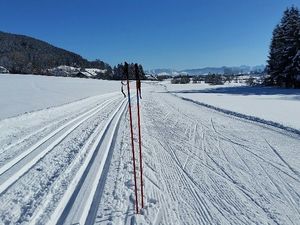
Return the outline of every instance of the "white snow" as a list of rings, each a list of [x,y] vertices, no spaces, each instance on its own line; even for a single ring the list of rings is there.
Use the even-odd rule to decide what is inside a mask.
[[[299,117],[300,113],[300,89],[287,89],[268,87],[250,87],[243,84],[234,84],[236,83],[212,86],[204,83],[194,84],[172,84],[169,82],[164,82],[167,88],[167,90],[179,96],[220,108],[247,115],[257,117],[264,120],[271,121],[293,128],[300,130],[300,121]]]
[[[60,105],[71,102],[91,96],[114,92],[119,92],[120,88],[120,82],[115,81],[95,80],[76,78],[55,77],[47,76],[25,75],[14,75],[10,74],[8,75],[0,74],[0,119],[11,117],[24,113]]]
[[[103,70],[95,68],[87,68],[84,70],[90,74],[90,76],[95,76],[102,73],[102,74],[106,72],[108,70],[105,69]]]
[[[296,224],[300,219],[299,206],[300,158],[297,152],[300,147],[300,141],[299,136],[271,126],[261,126],[261,124],[225,114],[191,102],[183,100],[170,94],[157,82],[148,83],[151,88],[144,89],[142,104],[142,120],[145,188],[145,206],[140,215],[131,215],[134,211],[134,187],[132,169],[128,121],[124,125],[111,164],[103,196],[99,205],[96,222],[97,225],[112,224],[206,224],[254,224],[273,225]]]
[[[144,208],[141,209],[141,188],[138,189],[139,214],[135,215],[135,202],[132,157],[127,100],[120,92],[120,82],[38,76],[0,75],[1,93],[0,106],[0,113],[5,119],[0,120],[0,224],[54,224],[59,220],[63,224],[95,224],[99,225],[116,224],[132,225],[137,224],[191,225],[198,224],[229,224],[294,225],[300,221],[300,139],[297,133],[237,116],[190,101],[203,101],[207,104],[245,113],[246,108],[249,114],[271,120],[268,114],[274,111],[274,104],[281,104],[285,101],[293,105],[299,102],[296,90],[276,89],[256,89],[235,85],[213,87],[201,84],[175,85],[157,82],[142,82],[141,118],[144,194]],[[135,152],[137,170],[140,171],[135,86],[132,82],[132,108]],[[141,184],[141,177],[138,171],[137,184]],[[267,109],[264,104],[269,104],[273,109]],[[256,115],[259,111],[260,106],[263,113]],[[278,116],[274,119],[278,122]]]

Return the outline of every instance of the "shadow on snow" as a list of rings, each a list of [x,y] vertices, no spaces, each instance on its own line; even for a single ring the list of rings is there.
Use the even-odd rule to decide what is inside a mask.
[[[282,88],[266,87],[258,87],[242,86],[240,87],[224,87],[212,88],[200,90],[196,89],[192,90],[170,91],[170,93],[209,93],[218,94],[249,95],[297,95],[291,98],[295,100],[300,100],[300,89],[286,89]]]

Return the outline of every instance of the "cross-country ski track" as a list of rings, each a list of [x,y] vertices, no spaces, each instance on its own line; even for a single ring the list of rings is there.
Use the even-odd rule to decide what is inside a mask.
[[[168,92],[165,87],[154,82],[143,84],[141,107],[142,142],[144,161],[145,207],[138,216],[134,214],[134,195],[133,174],[127,99],[120,93],[113,93],[91,97],[56,107],[25,114],[0,121],[0,224],[126,224],[130,225],[139,224],[169,225],[182,224],[255,224],[298,225],[300,220],[300,139],[299,134],[270,125],[232,115],[182,99]],[[137,131],[135,96],[132,97],[136,147],[138,142]]]

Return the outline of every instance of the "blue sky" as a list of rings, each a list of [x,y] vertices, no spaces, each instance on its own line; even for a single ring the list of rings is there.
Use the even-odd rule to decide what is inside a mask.
[[[209,66],[219,66],[252,65],[265,64],[267,57],[270,40],[273,28],[279,21],[285,8],[294,5],[300,7],[300,0],[183,0],[41,0],[0,0],[1,11],[0,16],[0,30],[7,32],[29,35],[46,41],[52,44],[75,52],[90,60],[98,58],[114,65],[125,60],[142,63],[146,69],[159,68],[169,68],[178,69],[197,68]]]

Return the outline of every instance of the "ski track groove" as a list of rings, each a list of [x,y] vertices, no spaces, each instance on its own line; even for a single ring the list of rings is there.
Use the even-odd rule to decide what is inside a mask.
[[[209,212],[206,208],[207,212],[203,211],[203,203],[199,203],[203,201],[194,193],[194,192],[192,188],[191,188],[184,175],[186,175],[185,171],[180,163],[180,162],[171,146],[169,146],[171,152],[169,153],[176,163],[176,164],[180,170],[176,170],[179,178],[183,184],[185,186],[189,189],[189,193],[197,199],[196,205],[197,203],[198,207],[196,208],[194,208],[194,210],[198,215],[199,213],[200,218],[203,218],[201,224],[205,224],[209,222],[211,220],[208,215],[209,215]],[[169,151],[160,143],[163,148],[164,148],[167,153]],[[171,180],[177,180],[175,177]],[[167,159],[167,157],[164,158]],[[176,199],[176,197],[173,198]]]
[[[14,147],[20,144],[30,138],[34,136],[40,132],[56,124],[60,123],[64,121],[71,120],[71,119],[76,117],[78,116],[73,117],[73,115],[69,116],[71,117],[65,117],[69,115],[61,115],[53,121],[51,121],[45,126],[43,126],[32,132],[15,140],[14,141],[14,142],[4,146],[3,148],[3,145],[1,150],[0,148],[0,152],[1,154],[9,149]],[[81,99],[71,102],[60,105],[55,106],[47,108],[47,110],[54,110],[61,107],[67,106],[73,104],[75,104],[83,100],[91,98],[96,98],[94,97],[88,97]],[[96,96],[101,98],[97,101],[104,99],[103,98],[110,96],[113,97],[115,94],[114,95],[110,94],[104,94],[104,95]],[[8,119],[15,119],[20,117],[20,115],[18,115],[13,117],[0,120],[0,122],[5,121]],[[78,112],[78,115],[86,112],[90,110],[85,110]],[[30,112],[31,113],[35,113],[43,111],[44,110],[39,110]]]
[[[270,148],[279,159],[281,160],[283,164],[287,166],[299,179],[300,177],[300,176],[298,172],[291,166],[285,161],[275,148],[265,139],[266,142]]]
[[[260,154],[259,151],[264,151],[264,148],[259,146],[260,143],[252,143],[241,135],[219,132],[213,117],[210,118],[209,123],[205,124],[200,120],[192,117],[181,111],[175,105],[171,104],[162,97],[158,101],[152,96],[153,101],[147,105],[154,105],[161,108],[160,104],[169,109],[173,114],[168,113],[164,120],[166,128],[162,129],[163,125],[158,123],[156,125],[156,119],[151,120],[152,127],[157,133],[149,134],[154,139],[158,137],[164,137],[162,143],[158,138],[157,141],[164,151],[162,152],[168,153],[177,166],[176,172],[179,178],[179,182],[183,184],[200,190],[196,194],[211,192],[208,190],[203,190],[193,178],[193,171],[197,171],[200,168],[206,167],[208,172],[213,172],[218,178],[225,179],[225,183],[229,182],[231,188],[243,198],[248,208],[251,201],[257,208],[261,210],[260,217],[250,218],[252,217],[244,213],[242,217],[236,219],[236,223],[241,224],[257,223],[261,217],[274,224],[281,224],[281,222],[266,205],[269,198],[273,198],[263,184],[254,179],[255,184],[251,185],[249,189],[244,182],[261,173],[271,182],[276,191],[279,195],[286,195],[283,199],[295,212],[299,213],[297,206],[298,202],[292,200],[292,193],[299,195],[293,188],[287,189],[287,184],[283,183],[277,184],[273,181],[272,174],[280,172],[277,177],[282,173],[295,181],[299,183],[297,171],[283,159],[276,149],[272,149],[275,154],[281,160],[284,165],[277,165],[277,160],[273,161],[274,157],[266,158],[264,154]],[[229,205],[225,206],[225,211],[221,211],[216,203],[212,201],[211,196],[209,201],[230,225],[233,217],[228,218],[228,215],[242,212],[245,207],[240,201],[235,201],[235,199],[224,195],[224,200]],[[165,180],[170,180],[175,182],[177,178],[169,174],[165,174]],[[174,169],[167,163],[168,156],[164,156],[162,160],[170,169]],[[212,179],[207,172],[203,172],[202,179]],[[172,189],[167,189],[175,202],[178,197],[172,193]],[[237,154],[237,160],[227,156],[233,153]],[[198,203],[201,202],[201,197],[194,196]],[[209,207],[205,204],[196,206],[202,208]],[[258,171],[254,173],[256,164],[259,166]],[[261,192],[261,197],[257,199],[254,197]],[[215,187],[218,194],[222,189]],[[247,162],[253,160],[251,167]],[[202,129],[197,130],[198,123]],[[264,164],[269,168],[267,173]],[[255,126],[255,123],[250,123],[250,126]],[[203,221],[206,225],[209,220]],[[257,153],[252,150],[257,148]],[[249,160],[244,156],[249,155]],[[204,220],[204,214],[200,215]],[[153,119],[158,116],[152,115]],[[153,109],[147,109],[151,111],[156,111]],[[221,130],[226,128],[224,125]],[[179,118],[173,120],[170,118]],[[240,123],[245,122],[242,119]],[[285,135],[280,132],[279,135]],[[191,218],[190,222],[195,220]],[[164,131],[162,134],[160,130]]]
[[[23,153],[16,157],[12,160],[0,167],[0,175],[1,175],[11,168],[16,164],[34,151],[43,144],[49,140],[61,131],[62,131],[70,125],[78,120],[80,120],[78,124],[78,126],[84,122],[90,115],[94,115],[93,113],[99,112],[99,109],[102,109],[103,105],[104,107],[106,106],[113,101],[108,100],[103,103],[99,105],[73,119],[62,125],[40,140],[36,143],[32,145],[28,150],[23,151]],[[74,130],[78,127],[75,127],[75,125],[73,130]],[[79,119],[84,118],[84,121]]]
[[[79,181],[80,183],[82,179],[82,186],[90,171],[86,172],[86,169],[90,170],[93,166],[89,167],[89,165],[95,162],[96,155],[93,154],[98,154],[97,149],[99,149],[110,126],[113,126],[113,130],[111,135],[109,137],[109,142],[105,149],[104,156],[99,166],[98,171],[94,180],[92,184],[91,183],[91,188],[90,192],[88,196],[87,202],[84,203],[85,207],[83,208],[84,212],[77,212],[82,214],[78,219],[79,220],[73,218],[72,221],[83,225],[88,220],[94,221],[94,219],[87,218],[90,216],[89,212],[93,202],[100,179],[104,175],[103,172],[107,172],[103,170],[107,160],[110,151],[112,151],[111,147],[113,144],[119,124],[127,104],[124,104],[125,100],[123,100],[118,107],[106,124],[104,129],[102,129],[101,134],[97,138],[92,148],[89,160],[87,161],[86,166],[82,167],[82,172],[77,173],[77,178],[73,181],[77,183],[70,186],[80,188],[79,192],[80,191],[87,192],[84,190],[82,190]],[[70,193],[73,193],[72,189],[68,191],[66,196],[70,199],[61,201],[63,205],[56,208],[56,212],[63,211],[62,208],[65,209],[67,205],[70,204],[69,200],[74,201],[72,207],[78,207],[78,205],[82,208],[82,203],[79,203],[75,198],[72,200]],[[52,222],[57,221],[61,216],[55,217],[55,216],[50,219],[50,223],[47,225],[56,224]],[[116,121],[113,125],[112,122],[116,117]],[[68,209],[69,213],[72,209]],[[80,194],[78,193],[76,197]],[[69,204],[64,204],[67,202]],[[86,173],[86,175],[83,174]]]
[[[21,177],[25,174],[39,161],[70,134],[73,131],[88,119],[90,118],[103,109],[102,106],[107,106],[107,105],[117,99],[108,100],[104,103],[94,108],[86,113],[71,121],[56,130],[44,138],[33,146],[11,161],[7,164],[0,168],[0,175],[5,173],[12,168],[23,159],[32,152],[36,149],[43,143],[44,143],[60,131],[61,131],[69,125],[70,125],[74,122],[76,122],[73,126],[57,138],[45,149],[28,162],[22,167],[22,170],[18,170],[11,176],[0,185],[0,195],[2,194],[13,184]],[[78,123],[76,121],[77,119],[81,119]]]
[[[96,127],[94,131],[86,141],[80,153],[72,162],[68,167],[65,173],[70,173],[75,165],[80,161],[82,156],[87,155],[84,160],[86,161],[92,160],[88,157],[90,157],[93,152],[93,151],[90,150],[91,146],[92,145],[96,143],[94,142],[98,140],[100,136],[102,140],[102,136],[103,138],[105,128],[103,130],[102,123],[99,123],[97,127]],[[73,192],[72,188],[76,187],[75,182],[79,180],[79,179],[80,178],[76,177],[72,179],[72,180],[68,190],[65,192],[69,192],[64,195],[54,212],[51,216],[51,220],[55,221],[59,220],[53,216],[53,214],[60,214],[56,211],[63,211],[62,203],[67,202],[65,198],[68,198],[70,193],[74,193]],[[49,202],[52,198],[48,197],[47,200],[49,201],[45,201],[38,211],[32,219],[32,221],[38,221],[39,217],[43,212],[43,211]],[[77,173],[81,173],[83,166],[81,166],[81,167]],[[56,185],[55,184],[60,182],[59,178],[53,185],[54,186]],[[108,123],[109,123],[113,120],[109,120]],[[104,126],[106,127],[107,125]]]
[[[1,154],[4,153],[10,149],[22,143],[41,132],[55,125],[60,123],[66,119],[64,118],[62,119],[61,119],[57,121],[50,123],[47,125],[29,134],[24,137],[21,138],[17,140],[11,144],[6,146],[3,147],[5,148],[2,148],[0,152]]]

